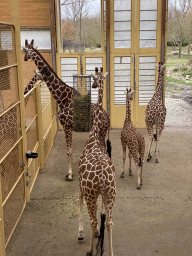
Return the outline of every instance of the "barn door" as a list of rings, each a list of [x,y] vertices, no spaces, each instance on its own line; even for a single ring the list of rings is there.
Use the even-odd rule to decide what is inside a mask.
[[[156,71],[156,63],[160,62],[161,40],[161,1],[157,0],[142,0],[138,1],[124,0],[114,0],[113,9],[111,12],[112,26],[111,31],[112,31],[110,40],[111,48],[110,60],[111,68],[111,75],[110,79],[111,83],[110,101],[111,115],[111,126],[114,128],[122,128],[125,118],[126,106],[124,89],[131,88],[134,92],[134,99],[132,102],[132,122],[138,127],[145,127],[145,112],[146,106],[150,100],[154,92],[157,78]]]

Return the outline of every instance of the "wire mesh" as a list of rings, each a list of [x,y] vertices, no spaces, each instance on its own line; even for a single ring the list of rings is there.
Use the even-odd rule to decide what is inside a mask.
[[[23,170],[22,166],[21,168],[22,154],[22,144],[21,142],[17,145],[16,145],[6,157],[0,165],[1,182],[2,190],[2,199],[4,203],[4,201],[13,187],[15,183],[21,174]]]
[[[73,78],[73,88],[79,92],[79,95],[73,97],[73,130],[79,132],[86,132],[90,131],[91,127],[91,76],[89,75],[74,75]]]
[[[0,159],[5,156],[5,155],[11,148],[21,136],[21,121],[19,113],[20,113],[20,107],[21,106],[17,105],[16,106],[7,111],[6,113],[0,116]]]
[[[25,179],[21,178],[7,201],[3,207],[4,228],[5,232],[5,243],[7,243],[13,230],[15,225],[21,214],[25,204],[24,191],[24,180]]]

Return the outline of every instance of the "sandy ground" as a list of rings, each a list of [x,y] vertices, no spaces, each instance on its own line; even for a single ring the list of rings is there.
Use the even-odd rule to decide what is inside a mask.
[[[140,191],[136,190],[137,178],[134,163],[133,165],[133,177],[128,177],[128,159],[127,161],[125,179],[120,178],[122,167],[122,150],[120,140],[120,130],[111,130],[110,138],[112,142],[112,159],[115,165],[117,184],[117,193],[113,216],[113,240],[114,256],[187,256],[192,255],[192,172],[192,128],[189,117],[192,108],[188,103],[186,111],[184,100],[180,104],[179,111],[183,112],[182,119],[178,111],[174,111],[173,104],[178,108],[178,102],[170,97],[166,102],[168,108],[166,124],[160,140],[159,164],[154,162],[155,154],[153,146],[153,156],[150,162],[144,161],[143,185]],[[77,241],[78,225],[78,199],[79,189],[77,172],[79,157],[89,133],[74,133],[73,139],[74,157],[74,182],[68,182],[64,181],[68,168],[66,153],[66,146],[63,131],[59,131],[56,136],[50,156],[44,169],[40,172],[31,195],[31,200],[28,204],[6,249],[7,256],[77,256],[85,256],[89,246],[90,224],[85,204],[84,207],[84,223],[85,239],[81,242]],[[146,129],[141,130],[146,140],[146,152],[148,148],[149,141]],[[105,248],[104,255],[108,255],[108,237],[106,231]]]

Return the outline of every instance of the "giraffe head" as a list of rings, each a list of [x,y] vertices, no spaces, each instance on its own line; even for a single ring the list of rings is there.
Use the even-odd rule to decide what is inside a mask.
[[[43,80],[43,76],[42,75],[39,71],[40,70],[34,70],[34,72],[38,80]]]
[[[164,72],[165,64],[164,64],[161,62],[160,61],[158,66],[156,63],[157,69],[158,67],[158,72],[160,76],[163,76]]]
[[[132,101],[133,99],[133,97],[134,91],[130,91],[132,90],[127,88],[125,92],[126,94],[126,101]]]
[[[101,66],[100,71],[99,73],[97,66],[95,69],[95,75],[91,74],[91,77],[92,75],[94,81],[92,85],[92,88],[98,88],[99,86],[106,77],[107,77],[108,73],[107,71],[104,76],[103,73],[103,69]]]
[[[28,40],[26,38],[25,43],[25,47],[23,47],[24,53],[25,51],[24,61],[28,61],[26,60],[31,59],[31,53],[33,48],[34,40],[35,39],[32,39],[30,44],[28,44]]]

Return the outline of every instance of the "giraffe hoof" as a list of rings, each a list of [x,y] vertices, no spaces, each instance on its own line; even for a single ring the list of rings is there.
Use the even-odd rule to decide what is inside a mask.
[[[159,163],[158,158],[157,160],[156,158],[155,163]]]
[[[133,176],[132,172],[129,172],[129,176]]]
[[[92,256],[93,255],[92,252],[87,252],[86,256]]]
[[[151,156],[147,158],[148,163],[150,160],[151,160],[152,156]]]
[[[120,176],[120,178],[124,178],[124,174],[122,173]]]
[[[69,178],[69,175],[66,175],[65,181],[73,181],[73,178]],[[72,175],[72,177],[73,177],[73,176]]]
[[[67,174],[66,177],[69,177],[70,174]],[[72,173],[72,177],[73,179],[73,175]]]
[[[84,240],[84,237],[78,237],[78,241],[80,241]]]
[[[136,188],[139,190],[141,190],[141,187],[139,186]]]

